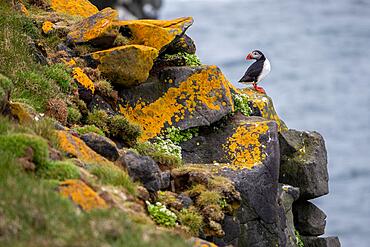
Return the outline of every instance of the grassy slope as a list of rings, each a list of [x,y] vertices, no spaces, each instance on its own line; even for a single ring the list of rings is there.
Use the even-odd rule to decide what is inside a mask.
[[[59,196],[55,188],[55,183],[41,179],[35,175],[24,172],[17,163],[14,153],[0,149],[0,246],[150,246],[187,246],[181,239],[170,234],[159,234],[153,228],[135,225],[129,221],[124,213],[113,209],[107,210],[98,210],[88,213],[80,213],[70,201]],[[10,78],[15,83],[15,89],[11,98],[25,101],[40,111],[44,110],[45,103],[49,97],[61,94],[57,82],[47,77],[46,68],[35,62],[28,44],[31,38],[40,38],[39,32],[31,20],[13,11],[6,0],[0,0],[0,72]],[[0,135],[7,135],[22,132],[29,132],[28,126],[17,126],[1,117],[0,125]]]

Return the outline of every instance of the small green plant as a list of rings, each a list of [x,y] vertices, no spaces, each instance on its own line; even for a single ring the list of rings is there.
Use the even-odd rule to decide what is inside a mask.
[[[167,227],[174,227],[176,224],[177,218],[176,214],[171,211],[164,206],[164,205],[159,202],[155,204],[151,204],[150,202],[146,201],[147,207],[149,214],[154,221],[158,224]]]
[[[87,119],[87,124],[92,125],[94,125],[100,129],[105,133],[109,133],[108,122],[108,115],[105,111],[101,110],[94,110],[94,111],[89,113]]]
[[[252,111],[249,106],[248,102],[249,100],[247,95],[245,94],[233,94],[234,105],[235,107],[235,111],[239,111],[244,115],[249,117],[252,112]]]
[[[178,144],[189,140],[193,138],[194,137],[198,136],[199,132],[199,128],[193,128],[185,130],[181,130],[180,128],[177,128],[173,126],[168,128],[167,127],[165,137],[166,139],[170,139],[173,143]]]
[[[68,107],[67,110],[68,111],[67,122],[72,125],[75,124],[79,123],[80,119],[81,121],[82,116],[79,110],[73,107]]]
[[[203,216],[197,212],[195,208],[194,207],[190,207],[190,208],[181,210],[178,215],[179,222],[183,225],[189,228],[190,233],[195,236],[198,236],[201,229],[202,229],[203,225]]]
[[[111,96],[111,95],[113,91],[112,85],[106,80],[100,80],[95,84],[95,88],[100,91],[101,94],[105,96]]]
[[[84,125],[86,126],[79,127],[75,127],[74,129],[79,135],[83,135],[89,133],[95,133],[102,136],[105,136],[104,132],[94,125]]]
[[[121,186],[126,189],[130,193],[134,195],[135,193],[136,195],[136,186],[127,173],[118,167],[114,165],[92,165],[88,167],[88,169],[93,175],[97,176],[100,181],[104,184],[116,186]]]
[[[223,209],[227,208],[228,204],[225,198],[223,198],[219,200],[219,204],[222,209]]]
[[[184,52],[178,52],[180,53],[169,55],[171,54],[166,54],[164,55],[164,59],[173,59],[181,57],[184,58],[185,62],[185,65],[190,66],[198,66],[202,65],[202,64],[199,58],[195,54],[191,54]]]
[[[304,247],[304,244],[302,240],[299,232],[295,229],[294,228],[294,233],[296,237],[296,243],[298,247]]]
[[[109,120],[109,133],[114,137],[119,138],[125,142],[127,144],[131,146],[135,145],[142,132],[141,127],[138,125],[129,122],[124,116],[120,115],[116,115]]]
[[[74,81],[70,74],[71,72],[69,68],[65,65],[61,63],[57,63],[49,66],[46,66],[45,71],[45,73],[46,77],[55,81],[64,93],[68,93],[69,92]]]
[[[46,166],[39,170],[38,170],[37,174],[41,177],[46,179],[50,179],[62,181],[68,179],[76,179],[80,178],[80,176],[78,168],[71,162],[67,160],[65,161],[50,161]]]

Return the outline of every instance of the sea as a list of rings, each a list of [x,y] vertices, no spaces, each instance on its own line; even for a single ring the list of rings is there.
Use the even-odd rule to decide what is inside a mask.
[[[187,32],[196,42],[198,55],[203,63],[218,65],[226,76],[235,86],[244,87],[238,81],[251,63],[246,61],[245,57],[251,50],[259,49],[271,60],[272,70],[261,85],[272,98],[276,109],[280,116],[291,129],[317,131],[324,136],[328,152],[330,181],[330,194],[312,201],[327,214],[326,236],[339,236],[342,246],[355,247],[363,247],[370,246],[370,0],[307,0],[303,1],[293,0],[164,0],[160,18],[168,19],[185,16],[193,16],[195,21]]]

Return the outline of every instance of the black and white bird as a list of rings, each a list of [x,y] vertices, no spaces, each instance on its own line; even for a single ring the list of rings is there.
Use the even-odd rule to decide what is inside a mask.
[[[260,50],[254,50],[247,55],[246,60],[251,60],[255,59],[256,61],[249,67],[244,75],[239,81],[241,83],[248,84],[252,84],[255,90],[261,93],[265,93],[265,90],[261,87],[260,87],[256,85],[260,82],[270,73],[271,69],[271,65],[269,61]]]

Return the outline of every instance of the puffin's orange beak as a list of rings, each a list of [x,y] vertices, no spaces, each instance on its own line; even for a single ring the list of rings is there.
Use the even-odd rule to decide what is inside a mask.
[[[249,53],[246,58],[246,60],[252,60],[253,58],[251,53]]]

